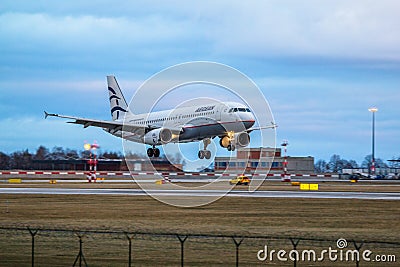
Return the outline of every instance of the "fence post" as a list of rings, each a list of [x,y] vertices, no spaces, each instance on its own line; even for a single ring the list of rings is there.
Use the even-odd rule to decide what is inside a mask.
[[[35,236],[38,232],[39,231],[38,229],[34,230],[31,230],[28,226],[27,228],[28,230],[31,235],[31,266],[34,267],[34,261],[35,245]]]
[[[188,235],[186,235],[182,237],[179,235],[177,235],[178,240],[179,239],[181,246],[181,267],[185,266],[184,265],[184,244],[186,240],[188,237]]]
[[[134,234],[130,236],[128,233],[125,233],[126,236],[128,240],[129,251],[128,262],[128,266],[131,267],[131,262],[132,262],[131,258],[132,250],[132,239],[134,238]]]
[[[79,267],[83,266],[82,265],[82,260],[84,263],[86,267],[87,265],[87,263],[85,258],[83,254],[83,243],[82,239],[83,235],[77,234],[76,235],[78,236],[79,240],[79,252],[74,262],[73,266],[75,266],[78,260],[79,260]]]
[[[290,238],[291,243],[292,243],[294,251],[295,250],[297,250],[297,246],[300,241],[300,239],[294,239]],[[297,265],[297,257],[294,261],[294,265],[292,266],[296,267]]]
[[[233,240],[236,247],[236,267],[240,266],[239,265],[239,248],[241,244],[244,239],[245,238],[240,238],[240,241],[238,241],[234,238],[236,237],[232,237]]]
[[[358,256],[360,251],[360,250],[364,244],[364,242],[361,242],[359,245],[355,242],[357,241],[354,241],[352,242],[355,248],[358,252]],[[356,259],[356,267],[359,267],[360,260],[359,257]]]

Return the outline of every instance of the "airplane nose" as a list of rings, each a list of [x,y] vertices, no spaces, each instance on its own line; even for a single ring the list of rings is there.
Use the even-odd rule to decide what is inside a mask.
[[[246,123],[246,124],[248,127],[249,128],[253,126],[255,122],[255,118],[253,114],[250,112],[245,112],[247,113],[242,113],[241,116],[241,120]]]
[[[249,118],[250,116],[249,121],[251,124],[251,126],[250,127],[254,125],[255,123],[255,118],[253,114],[254,113],[249,113]]]

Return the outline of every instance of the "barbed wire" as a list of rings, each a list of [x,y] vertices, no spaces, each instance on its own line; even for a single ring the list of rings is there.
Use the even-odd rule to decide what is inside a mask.
[[[232,242],[232,238],[243,239],[255,241],[278,241],[299,240],[301,245],[302,240],[308,243],[335,242],[338,240],[336,239],[307,237],[282,235],[255,235],[247,233],[243,234],[229,234],[207,233],[184,232],[166,231],[152,231],[140,229],[132,229],[128,230],[118,229],[95,229],[73,228],[54,228],[35,226],[0,226],[0,231],[13,232],[8,234],[25,234],[29,229],[38,231],[38,235],[49,236],[56,234],[60,236],[73,236],[80,235],[93,238],[97,235],[109,236],[115,239],[126,239],[127,235],[135,237],[132,239],[151,240],[176,240],[178,236],[186,236],[190,239],[196,239],[196,242],[206,242],[204,243],[220,241]],[[388,246],[400,246],[400,242],[380,240],[370,240],[362,239],[358,240],[354,239],[349,239],[346,241],[353,243],[372,244]]]

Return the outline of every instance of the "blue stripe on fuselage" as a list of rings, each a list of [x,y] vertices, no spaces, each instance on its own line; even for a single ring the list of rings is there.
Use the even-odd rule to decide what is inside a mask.
[[[179,140],[196,139],[202,139],[210,136],[210,132],[214,136],[224,136],[227,132],[237,130],[238,128],[242,131],[248,129],[254,125],[254,121],[241,121],[237,122],[233,122],[217,123],[202,125],[184,127],[184,131],[179,136]]]

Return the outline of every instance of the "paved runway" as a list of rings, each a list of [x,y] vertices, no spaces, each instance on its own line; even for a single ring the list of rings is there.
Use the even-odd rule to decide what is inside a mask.
[[[175,183],[209,183],[217,180],[221,182],[228,182],[233,178],[225,177],[216,179],[211,177],[197,177],[193,176],[190,178],[181,178],[170,176],[169,179]],[[119,179],[111,178],[113,179],[107,178],[97,182],[102,183],[131,183],[135,182],[142,183],[154,183],[158,180],[160,180],[160,177],[153,177],[136,177],[135,179],[129,178]],[[290,181],[297,182],[295,181],[306,183],[318,183],[335,182],[343,184],[347,184],[352,185],[349,180],[340,180],[336,178],[302,178],[292,177]],[[87,179],[56,179],[58,178],[50,179],[26,179],[22,178],[20,183],[49,183],[50,180],[55,181],[59,184],[60,183],[87,183]],[[384,183],[387,186],[400,186],[400,180],[359,180],[357,185],[366,185],[371,186],[376,185],[383,186]],[[251,178],[255,181],[278,182],[282,181],[282,178],[270,178],[266,179],[262,178]],[[0,183],[8,183],[8,179],[0,179]]]
[[[243,197],[274,198],[294,198],[339,199],[358,199],[381,200],[400,200],[400,193],[346,192],[332,192],[310,191],[258,191],[251,193],[247,191],[231,191],[227,195],[225,191],[219,190],[200,190],[196,189],[192,190],[152,190],[147,193],[139,189],[73,189],[51,188],[0,188],[0,194],[39,194],[62,195],[68,194],[71,195],[112,195],[135,196],[144,196],[148,194],[156,196],[182,196],[186,197],[190,196],[195,197],[216,196]]]

